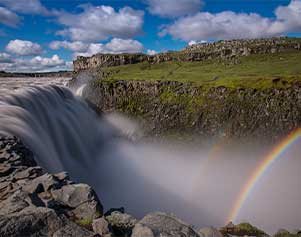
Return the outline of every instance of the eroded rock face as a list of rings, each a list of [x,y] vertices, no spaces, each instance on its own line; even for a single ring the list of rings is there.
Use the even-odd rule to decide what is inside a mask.
[[[179,133],[190,134],[203,138],[217,138],[220,136],[241,141],[248,139],[271,142],[276,141],[301,125],[301,86],[297,84],[292,84],[290,88],[284,89],[271,88],[265,89],[240,88],[234,89],[222,87],[212,88],[208,90],[196,85],[173,81],[103,81],[96,87],[87,88],[83,96],[98,106],[100,110],[105,112],[110,111],[118,111],[140,119],[144,124],[145,134],[161,136],[171,131],[175,131]]]
[[[85,184],[74,184],[64,172],[52,175],[48,173],[42,168],[38,166],[34,160],[33,153],[28,150],[17,138],[0,138],[0,224],[0,236],[94,236],[93,232],[77,224],[83,222],[91,226],[93,219],[102,216],[102,205],[91,187]]]

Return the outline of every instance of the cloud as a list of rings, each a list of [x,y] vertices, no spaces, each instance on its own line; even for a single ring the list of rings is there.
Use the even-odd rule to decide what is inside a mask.
[[[89,45],[79,41],[72,42],[66,41],[54,41],[50,43],[49,47],[52,49],[56,50],[60,48],[64,48],[73,51],[83,52],[87,50],[89,46]]]
[[[152,0],[148,0],[149,5],[148,9],[152,14],[161,16],[162,17],[173,18],[196,13],[199,11],[203,4],[204,3],[200,0]]]
[[[16,39],[17,40],[11,40],[6,47],[6,51],[14,54],[24,56],[28,56],[33,55],[31,56],[39,55],[44,52],[43,51],[42,48],[39,44],[28,41]]]
[[[4,69],[2,70],[8,71],[29,72],[34,72],[51,71],[66,70],[70,70],[71,68],[71,62],[67,62],[62,59],[57,55],[54,55],[50,58],[46,58],[38,56],[35,57],[31,59],[14,59],[10,61],[12,62],[1,62],[0,60],[0,67]]]
[[[47,9],[43,6],[39,0],[0,0],[0,5],[2,5],[8,8],[13,11],[21,13],[30,14],[43,14],[45,15],[49,13]]]
[[[148,49],[147,52],[148,55],[154,55],[158,53],[154,50],[152,50]]]
[[[134,53],[141,52],[143,49],[143,45],[138,41],[130,39],[121,39],[115,38],[105,45],[105,48],[108,52],[113,53]]]
[[[275,18],[267,18],[255,13],[245,14],[247,13],[237,13],[230,11],[226,11],[214,14],[207,12],[200,12],[192,16],[188,16],[177,20],[172,24],[165,27],[159,34],[161,36],[168,34],[172,35],[174,38],[183,40],[188,42],[192,40],[197,41],[207,39],[220,39],[243,38],[253,38],[278,36],[293,32],[301,32],[301,0],[292,0],[288,6],[280,6],[275,11]]]
[[[120,9],[119,11],[115,11],[113,7],[107,6],[101,6],[95,7],[90,5],[82,6],[83,12],[76,14],[72,14],[64,12],[57,12],[58,22],[67,27],[63,30],[57,32],[57,34],[71,38],[74,41],[80,41],[93,42],[107,39],[111,37],[124,38],[131,38],[140,35],[142,31],[143,21],[144,12],[139,10],[135,10],[129,7],[125,7]]]
[[[18,16],[13,12],[5,8],[0,6],[0,23],[11,27],[15,27],[19,24],[20,20]]]
[[[0,63],[12,63],[11,56],[9,54],[5,53],[0,53]]]
[[[50,48],[54,49],[55,50],[60,48],[64,48],[70,50],[74,52],[74,57],[79,56],[90,56],[99,53],[110,53],[114,54],[121,53],[133,53],[142,52],[143,50],[143,45],[138,41],[131,39],[125,39],[113,38],[111,41],[106,44],[94,43],[85,43],[77,41],[76,42],[62,41],[54,41],[50,43]]]

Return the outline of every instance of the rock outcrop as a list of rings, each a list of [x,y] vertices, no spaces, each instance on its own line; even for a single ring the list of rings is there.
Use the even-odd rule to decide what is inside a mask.
[[[226,40],[210,43],[200,43],[189,46],[180,51],[172,51],[153,55],[139,54],[99,54],[89,57],[78,57],[73,63],[75,73],[76,72],[98,69],[98,68],[124,65],[129,64],[134,64],[143,62],[156,63],[160,63],[168,61],[201,61],[214,59],[219,60],[232,60],[237,61],[237,58],[254,54],[264,54],[284,52],[295,50],[301,50],[301,40],[297,38],[284,38],[255,39],[251,40]]]
[[[145,134],[156,135],[164,135],[173,132],[178,136],[190,134],[203,138],[215,138],[222,137],[242,140],[247,139],[272,142],[286,135],[291,131],[301,125],[301,87],[297,84],[292,84],[290,88],[284,89],[271,88],[267,89],[240,88],[234,89],[222,87],[212,88],[208,90],[193,84],[170,81],[103,81],[85,90],[83,96],[95,104],[104,112],[111,111],[119,111],[139,119],[145,124]]]
[[[0,236],[86,236],[94,236],[93,232],[88,229],[81,226],[81,223],[91,222],[95,218],[101,217],[103,214],[102,205],[90,186],[83,184],[76,184],[71,181],[66,173],[50,174],[36,164],[33,154],[16,138],[0,138],[0,232]]]

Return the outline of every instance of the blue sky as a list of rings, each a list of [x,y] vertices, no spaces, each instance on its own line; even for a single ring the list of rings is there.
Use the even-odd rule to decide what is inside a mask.
[[[15,71],[48,71],[69,69],[74,58],[79,55],[87,56],[97,53],[106,53],[137,52],[152,53],[170,50],[178,50],[192,43],[224,39],[270,37],[277,36],[301,36],[301,0],[148,0],[94,0],[90,1],[78,0],[0,0],[0,70]]]

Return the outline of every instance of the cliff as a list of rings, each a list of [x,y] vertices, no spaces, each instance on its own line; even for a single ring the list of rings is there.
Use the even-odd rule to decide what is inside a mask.
[[[101,110],[108,111],[116,110],[141,119],[146,128],[146,135],[168,135],[181,137],[187,134],[203,138],[221,137],[230,138],[242,141],[248,139],[272,142],[285,135],[292,130],[301,125],[301,46],[301,39],[293,38],[273,38],[267,39],[221,41],[212,43],[193,44],[178,52],[169,52],[151,56],[142,54],[132,55],[127,54],[119,55],[96,55],[89,58],[80,58],[75,61],[75,70],[97,71],[92,82],[84,91],[84,96],[97,105]]]
[[[90,70],[104,67],[117,66],[144,62],[155,63],[160,63],[170,61],[201,61],[213,59],[224,60],[235,60],[240,57],[256,54],[266,54],[283,52],[287,52],[293,50],[301,50],[301,39],[295,38],[271,38],[269,39],[237,40],[227,40],[210,43],[202,43],[189,46],[178,52],[172,52],[160,53],[155,55],[135,54],[97,54],[91,57],[78,57],[73,63],[75,72],[86,70]]]
[[[238,140],[257,140],[271,142],[288,133],[288,132],[301,125],[301,87],[297,83],[286,89],[269,88],[265,89],[239,88],[233,88],[219,87],[204,90],[202,87],[191,83],[184,83],[172,81],[108,81],[104,80],[93,85],[84,91],[84,96],[94,103],[104,111],[108,111],[117,110],[140,119],[144,122],[147,134],[158,135],[175,135],[180,137],[186,134],[195,135],[202,138],[222,137]]]

